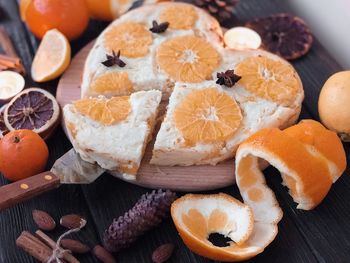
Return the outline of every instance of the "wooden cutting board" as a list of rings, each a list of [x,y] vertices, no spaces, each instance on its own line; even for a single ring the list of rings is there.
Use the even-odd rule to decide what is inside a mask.
[[[138,185],[149,188],[163,188],[181,191],[197,191],[217,189],[231,185],[235,182],[234,171],[234,160],[232,159],[219,164],[215,166],[206,165],[183,167],[157,166],[148,164],[152,154],[153,143],[150,143],[147,148],[141,165],[138,174],[137,179],[129,182]],[[80,87],[85,60],[94,43],[89,43],[73,58],[69,67],[60,80],[57,89],[56,97],[61,107],[71,102],[80,98]],[[124,180],[118,173],[110,172],[114,176]]]

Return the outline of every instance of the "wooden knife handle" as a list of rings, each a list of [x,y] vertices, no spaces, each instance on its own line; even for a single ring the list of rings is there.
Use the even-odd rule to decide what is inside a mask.
[[[60,179],[55,175],[49,171],[37,175],[0,187],[0,211],[20,203],[31,198],[56,188],[60,185]]]

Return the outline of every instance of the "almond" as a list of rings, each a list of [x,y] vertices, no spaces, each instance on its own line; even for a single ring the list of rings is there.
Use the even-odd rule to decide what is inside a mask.
[[[153,253],[152,256],[152,261],[155,263],[163,263],[167,261],[172,255],[175,247],[173,244],[169,243],[159,246]]]
[[[93,248],[93,252],[96,257],[101,261],[104,263],[116,263],[116,261],[111,253],[109,252],[103,247],[99,245],[97,245]]]
[[[82,254],[86,253],[90,251],[90,247],[77,240],[69,239],[62,239],[60,244],[61,244],[62,247],[71,251],[74,253]]]
[[[74,214],[64,215],[60,220],[60,224],[65,227],[69,229],[73,229],[82,228],[85,226],[86,222],[86,220],[82,217],[78,215]]]
[[[50,231],[54,229],[56,227],[56,223],[52,217],[46,212],[39,210],[33,210],[32,212],[32,216],[34,221],[39,228],[46,231]]]

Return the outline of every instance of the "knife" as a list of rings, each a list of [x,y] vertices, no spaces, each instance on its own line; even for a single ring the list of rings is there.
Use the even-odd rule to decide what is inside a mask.
[[[72,148],[55,162],[51,170],[15,182],[4,186],[0,187],[0,211],[13,206],[31,198],[41,194],[59,187],[62,184],[88,184],[93,182],[106,171],[98,165],[89,163],[81,159],[74,149]]]

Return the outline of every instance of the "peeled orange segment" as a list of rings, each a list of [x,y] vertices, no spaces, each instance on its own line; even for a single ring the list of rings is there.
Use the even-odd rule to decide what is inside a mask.
[[[121,24],[113,26],[105,33],[104,38],[104,46],[110,51],[114,51],[116,52],[120,50],[122,56],[133,58],[144,57],[149,51],[149,47],[152,42],[152,34],[145,25],[141,23],[131,22],[126,22]]]
[[[198,83],[203,81],[212,79],[212,75],[215,69],[219,66],[220,60],[220,55],[210,43],[201,38],[193,36],[180,36],[167,41],[161,44],[158,49],[156,54],[157,62],[161,69],[165,71],[169,76],[175,80],[185,82],[194,83]]]
[[[124,96],[120,97],[114,97],[110,99],[102,98],[104,97],[85,99],[79,100],[73,103],[76,111],[81,114],[90,118],[95,121],[100,123],[104,125],[112,125],[126,119],[130,112],[131,108],[129,100],[129,96]]]
[[[224,92],[220,92],[215,88],[206,88],[204,89],[196,90],[187,95],[179,106],[175,109],[174,116],[174,123],[177,129],[179,130],[186,141],[191,144],[202,143],[215,143],[222,142],[231,137],[239,127],[243,117],[242,116],[241,111],[236,101]]]
[[[122,96],[129,95],[134,91],[133,86],[131,82],[128,77],[128,73],[124,72],[109,72],[101,75],[95,78],[91,84],[88,95],[91,96],[101,95],[108,96],[112,95],[117,96]]]
[[[159,17],[160,21],[163,22],[169,22],[169,28],[174,29],[183,29],[185,30],[190,29],[193,27],[197,20],[198,16],[195,9],[192,6],[188,5],[179,5],[177,6],[172,6],[168,7],[162,11]]]
[[[31,73],[33,80],[37,82],[43,82],[51,80],[56,78],[62,74],[66,70],[70,63],[71,55],[71,50],[70,45],[68,41],[64,35],[57,30],[54,29],[47,32],[44,36],[40,44],[36,53],[32,64]]]
[[[248,259],[262,252],[267,245],[274,239],[277,233],[277,229],[276,225],[260,223],[254,223],[254,217],[249,206],[244,204],[232,197],[221,193],[222,194],[204,195],[198,195],[188,194],[178,199],[172,204],[171,211],[171,215],[178,231],[185,244],[194,252],[205,257],[215,260],[224,261],[239,261]],[[218,233],[230,238],[234,241],[229,243],[227,247],[217,247],[208,240],[209,235],[213,233]]]
[[[257,159],[261,158],[267,161],[281,172],[283,183],[289,188],[289,192],[293,199],[298,204],[297,208],[307,210],[313,209],[316,206],[324,199],[332,184],[343,172],[346,166],[345,152],[340,141],[333,132],[329,131],[316,121],[310,120],[306,120],[284,131],[279,130],[274,128],[261,130],[249,138],[239,146],[236,156],[236,174],[237,184],[240,190],[245,203],[251,206],[257,221],[270,222],[278,222],[279,216],[267,216],[266,213],[280,209],[275,198],[266,185],[262,174],[257,165]],[[333,171],[331,163],[338,169]],[[328,154],[324,151],[328,148]],[[326,138],[322,139],[323,134]],[[330,153],[335,154],[331,157]],[[256,197],[260,194],[260,198]]]
[[[294,101],[296,96],[300,93],[301,87],[299,78],[296,72],[291,65],[262,56],[252,57],[246,59],[239,63],[235,69],[235,73],[242,77],[238,83],[244,86],[247,90],[260,97],[286,106],[290,105]]]

